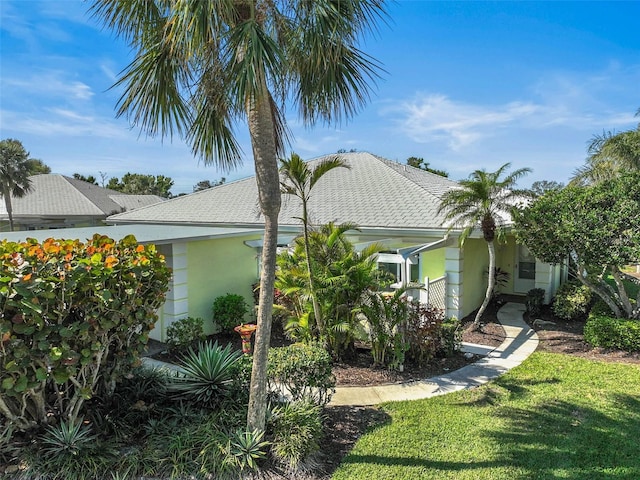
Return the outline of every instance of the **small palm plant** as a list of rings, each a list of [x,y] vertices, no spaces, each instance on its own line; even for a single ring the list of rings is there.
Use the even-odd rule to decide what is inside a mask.
[[[224,347],[219,346],[217,342],[207,342],[200,345],[199,349],[195,351],[191,348],[179,364],[180,370],[170,383],[168,389],[182,399],[206,406],[216,405],[226,395],[233,383],[235,370],[234,366],[241,356],[241,351],[233,350],[231,344]]]

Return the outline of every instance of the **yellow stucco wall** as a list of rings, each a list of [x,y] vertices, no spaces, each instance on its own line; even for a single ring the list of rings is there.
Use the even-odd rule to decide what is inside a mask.
[[[433,280],[444,275],[445,263],[445,248],[440,248],[435,250],[429,251],[422,253],[420,258],[421,268],[421,273],[420,282],[424,281],[425,276]]]
[[[463,248],[464,253],[463,264],[463,294],[464,298],[462,312],[463,317],[467,315],[480,306],[485,296],[487,284],[486,272],[489,264],[487,247],[486,242],[482,239],[469,238],[465,242]]]
[[[515,270],[516,248],[517,247],[514,236],[508,236],[506,242],[500,244],[496,243],[496,266],[509,273],[508,284],[501,288],[501,293],[513,294],[514,290],[514,278]]]
[[[239,237],[190,242],[188,246],[188,308],[190,316],[204,318],[205,333],[211,333],[215,330],[212,321],[212,306],[215,298],[230,293],[243,295],[251,310],[253,305],[252,284],[257,281],[257,250],[246,246],[243,242],[261,237]],[[253,310],[245,317],[244,322],[255,321]]]

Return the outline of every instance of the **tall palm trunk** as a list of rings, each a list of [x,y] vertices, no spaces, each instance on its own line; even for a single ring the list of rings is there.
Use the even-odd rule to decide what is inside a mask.
[[[9,188],[5,188],[4,190],[3,188],[3,195],[5,202],[5,206],[7,211],[10,227],[10,231],[13,232],[14,230],[14,223],[12,211],[11,194],[11,192]]]
[[[265,220],[265,226],[262,257],[262,269],[260,279],[259,304],[247,420],[248,430],[264,430],[267,404],[267,363],[271,332],[274,283],[276,264],[278,225],[278,218],[281,202],[278,165],[277,161],[275,132],[269,92],[263,77],[262,82],[262,91],[259,97],[251,99],[247,105],[247,114],[253,152],[260,207]]]
[[[490,301],[495,284],[495,277],[494,273],[495,269],[495,247],[493,239],[492,241],[487,241],[487,244],[489,256],[489,270],[487,288],[485,295],[485,298],[475,317],[473,325],[477,329],[480,323],[480,320]]]

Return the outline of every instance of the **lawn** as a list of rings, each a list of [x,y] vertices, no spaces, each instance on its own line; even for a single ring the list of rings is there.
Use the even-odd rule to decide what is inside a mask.
[[[385,404],[382,408],[388,415],[388,420],[362,437],[332,477],[336,480],[371,478],[382,479],[576,479],[640,479],[640,365],[597,362],[569,356],[549,353],[534,353],[526,362],[502,377],[480,388],[425,400]]]

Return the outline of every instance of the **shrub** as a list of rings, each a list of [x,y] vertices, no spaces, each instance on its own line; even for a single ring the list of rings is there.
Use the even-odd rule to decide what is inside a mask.
[[[204,321],[202,318],[186,317],[187,318],[180,319],[170,325],[166,330],[167,338],[167,344],[172,351],[180,351],[192,346],[197,342],[204,340],[205,336],[203,332],[203,325]]]
[[[407,322],[408,310],[408,304],[404,294],[404,290],[396,290],[393,295],[388,295],[377,292],[369,292],[360,308],[361,313],[366,317],[369,328],[369,333],[374,365],[389,365],[395,368],[401,368],[404,362],[405,353],[408,347],[404,339],[404,328]]]
[[[540,288],[533,288],[527,292],[526,299],[525,298],[526,309],[530,317],[535,317],[540,315],[545,295],[545,290]]]
[[[283,396],[290,395],[293,401],[307,400],[319,405],[324,406],[330,401],[336,382],[331,369],[331,356],[323,347],[317,344],[305,344],[298,343],[283,347],[277,347],[269,349],[268,370],[268,376],[269,386],[272,391]]]
[[[32,238],[20,243],[4,241],[0,243],[0,261],[2,272],[0,283],[0,412],[21,431],[60,419],[74,423],[83,411],[84,402],[92,397],[112,394],[117,382],[138,362],[148,340],[148,334],[154,324],[168,286],[170,271],[153,245],[139,245],[132,235],[117,242],[105,236],[96,235],[85,244],[76,240],[47,240],[41,244]]]
[[[629,352],[640,351],[640,320],[634,320],[614,318],[607,316],[595,314],[591,314],[584,328],[584,337],[586,342],[593,346],[607,348],[623,350]]]
[[[575,320],[587,315],[591,304],[592,296],[591,290],[587,286],[575,281],[565,283],[558,289],[552,308],[555,315],[565,320]]]
[[[224,332],[231,332],[233,328],[243,323],[244,317],[249,310],[247,303],[242,295],[228,293],[228,294],[218,297],[214,301],[212,310],[213,312],[213,320]]]
[[[444,320],[440,327],[438,346],[436,352],[436,356],[441,357],[448,357],[452,355],[456,352],[460,351],[462,342],[462,332],[460,328],[460,321],[455,317],[451,317]]]
[[[284,464],[290,471],[298,469],[311,455],[318,451],[320,447],[319,442],[322,435],[322,426],[321,407],[306,401],[288,403],[277,406],[273,409],[269,418],[269,426],[273,436],[271,451],[272,455],[280,462]]]
[[[419,365],[423,365],[429,362],[436,354],[438,348],[439,338],[438,331],[445,318],[444,311],[429,304],[424,304],[414,301],[410,307],[406,330],[406,340],[409,347],[408,356]]]
[[[218,404],[222,398],[227,394],[233,382],[234,365],[242,354],[238,350],[233,350],[230,344],[222,348],[216,343],[205,342],[196,352],[191,347],[187,355],[177,364],[181,369],[176,376],[172,378],[168,386],[168,390],[176,394],[180,398],[208,407]]]
[[[36,440],[29,452],[25,452],[26,462],[29,478],[45,478],[53,480],[87,480],[97,478],[105,478],[109,468],[117,457],[117,450],[111,446],[101,443],[96,434],[92,433],[90,426],[84,424],[80,421],[73,423],[68,423],[61,421],[59,425],[49,426]]]
[[[590,315],[599,316],[614,317],[614,314],[610,307],[600,298],[598,298],[592,307],[590,311]]]

